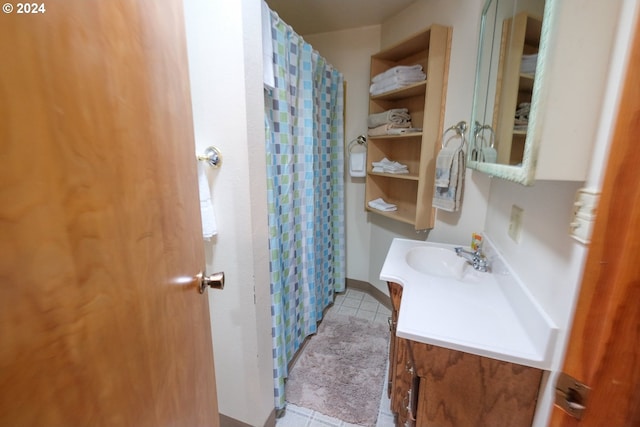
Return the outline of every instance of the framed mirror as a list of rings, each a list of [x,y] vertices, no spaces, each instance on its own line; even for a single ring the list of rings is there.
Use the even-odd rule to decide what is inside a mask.
[[[472,115],[469,130],[469,156],[468,167],[501,178],[531,186],[535,178],[535,167],[540,131],[536,118],[544,107],[545,54],[548,48],[549,31],[552,25],[553,0],[487,0],[482,11]]]

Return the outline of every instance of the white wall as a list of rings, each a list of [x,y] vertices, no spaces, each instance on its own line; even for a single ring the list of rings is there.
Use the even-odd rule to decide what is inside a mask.
[[[216,145],[222,152],[223,162],[219,170],[208,170],[209,178],[219,233],[212,242],[204,242],[208,272],[224,271],[226,276],[225,290],[209,292],[219,408],[221,413],[250,425],[262,427],[274,408],[271,348],[271,330],[267,236],[266,186],[262,83],[260,2],[253,0],[232,1],[216,0],[209,1],[185,0],[185,12],[196,148],[201,153],[209,145]]]

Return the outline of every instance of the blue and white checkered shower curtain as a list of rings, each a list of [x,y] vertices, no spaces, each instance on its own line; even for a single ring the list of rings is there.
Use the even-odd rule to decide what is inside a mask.
[[[277,410],[285,407],[284,382],[288,374],[287,365],[306,337],[316,332],[323,311],[333,300],[334,292],[345,290],[344,202],[343,76],[321,57],[275,13],[270,11],[274,54],[275,89],[265,91],[265,106],[270,260],[275,403]]]

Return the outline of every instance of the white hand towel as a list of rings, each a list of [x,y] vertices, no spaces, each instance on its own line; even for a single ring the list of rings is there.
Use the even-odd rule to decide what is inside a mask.
[[[366,152],[349,152],[349,172],[352,177],[365,177],[366,175],[365,164],[366,166]]]
[[[208,240],[212,237],[217,234],[217,228],[208,180],[204,170],[204,166],[199,161],[198,168],[198,178],[201,212],[203,236],[204,239]]]
[[[263,84],[270,88],[275,88],[275,81],[273,59],[273,43],[271,19],[271,11],[265,1],[263,0],[262,5],[262,12],[261,16],[262,30],[263,64]]]
[[[486,163],[496,163],[497,161],[497,151],[492,147],[486,147],[482,148],[481,153],[482,159],[479,161],[482,161]]]

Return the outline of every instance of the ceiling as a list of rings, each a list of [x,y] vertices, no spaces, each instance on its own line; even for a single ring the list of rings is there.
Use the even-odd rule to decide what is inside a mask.
[[[386,19],[404,9],[416,0],[266,0],[267,4],[275,12],[300,35],[322,33],[380,24]]]

